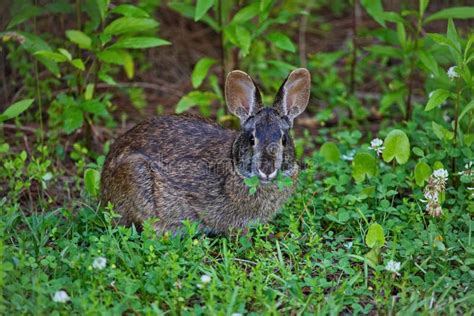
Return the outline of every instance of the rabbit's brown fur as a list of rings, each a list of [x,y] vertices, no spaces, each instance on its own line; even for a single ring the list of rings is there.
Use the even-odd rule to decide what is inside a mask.
[[[269,182],[278,170],[296,180],[298,168],[294,156],[294,146],[288,132],[293,120],[306,106],[292,114],[290,109],[286,109],[288,116],[284,116],[285,105],[279,103],[286,94],[280,91],[274,108],[262,108],[258,91],[249,77],[241,72],[232,72],[226,83],[226,97],[229,109],[241,119],[242,132],[225,129],[214,123],[195,116],[185,115],[162,116],[142,122],[116,140],[107,157],[102,174],[101,187],[102,201],[111,201],[121,216],[120,223],[127,225],[134,223],[139,225],[146,219],[157,218],[156,231],[177,230],[184,220],[197,221],[205,231],[215,233],[226,233],[232,228],[245,228],[252,222],[267,222],[293,192],[292,187],[279,190],[276,183]],[[249,195],[249,189],[244,183],[244,178],[255,174],[261,177],[263,184],[259,185],[254,195]],[[302,77],[293,78],[298,89],[298,80],[308,80],[309,76],[306,70],[300,70]],[[303,92],[309,94],[309,88],[303,86]],[[286,82],[287,89],[295,88]],[[245,102],[250,98],[253,103]]]

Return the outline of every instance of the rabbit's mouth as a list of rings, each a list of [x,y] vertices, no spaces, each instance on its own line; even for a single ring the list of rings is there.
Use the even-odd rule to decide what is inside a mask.
[[[269,174],[264,173],[262,170],[258,169],[258,176],[261,182],[264,183],[269,183],[277,176],[278,170],[276,169],[272,172]]]

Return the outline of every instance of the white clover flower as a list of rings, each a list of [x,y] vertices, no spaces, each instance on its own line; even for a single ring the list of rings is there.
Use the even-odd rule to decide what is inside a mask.
[[[99,257],[95,258],[92,264],[92,267],[97,270],[101,270],[105,268],[107,263],[107,259],[103,257]]]
[[[204,275],[202,275],[201,278],[201,282],[204,284],[210,283],[211,281],[211,276],[210,276],[206,274]]]
[[[453,66],[449,68],[447,72],[447,76],[452,80],[456,78],[459,78],[459,75],[457,71],[456,72],[457,67],[455,66]]]
[[[62,290],[58,291],[56,291],[53,297],[53,301],[59,303],[65,303],[71,300],[70,299],[70,298],[66,291]]]
[[[438,192],[436,192],[426,191],[425,193],[424,191],[424,196],[427,200],[422,202],[438,202],[439,198],[438,196]]]
[[[383,145],[383,140],[379,139],[380,138],[375,138],[370,142],[370,146],[369,148],[370,150],[374,150],[378,156],[382,153],[385,147]]]
[[[402,263],[391,260],[390,260],[385,267],[385,270],[392,272],[398,275],[401,267],[401,264]]]
[[[434,171],[432,175],[436,178],[441,179],[445,181],[448,179],[448,175],[449,175],[448,171],[445,169],[438,169]]]

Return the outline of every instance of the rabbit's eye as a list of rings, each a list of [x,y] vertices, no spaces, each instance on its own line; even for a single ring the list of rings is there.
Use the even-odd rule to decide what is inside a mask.
[[[287,145],[287,135],[284,135],[282,138],[282,145],[285,146]]]
[[[253,146],[255,145],[255,139],[253,135],[250,135],[249,141],[252,147]]]

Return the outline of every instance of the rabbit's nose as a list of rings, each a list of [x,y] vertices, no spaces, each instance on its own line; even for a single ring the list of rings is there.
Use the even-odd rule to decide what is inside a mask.
[[[264,173],[264,172],[259,169],[258,170],[258,171],[260,178],[264,180],[269,181],[275,178],[277,174],[277,170],[275,170],[269,174]]]

